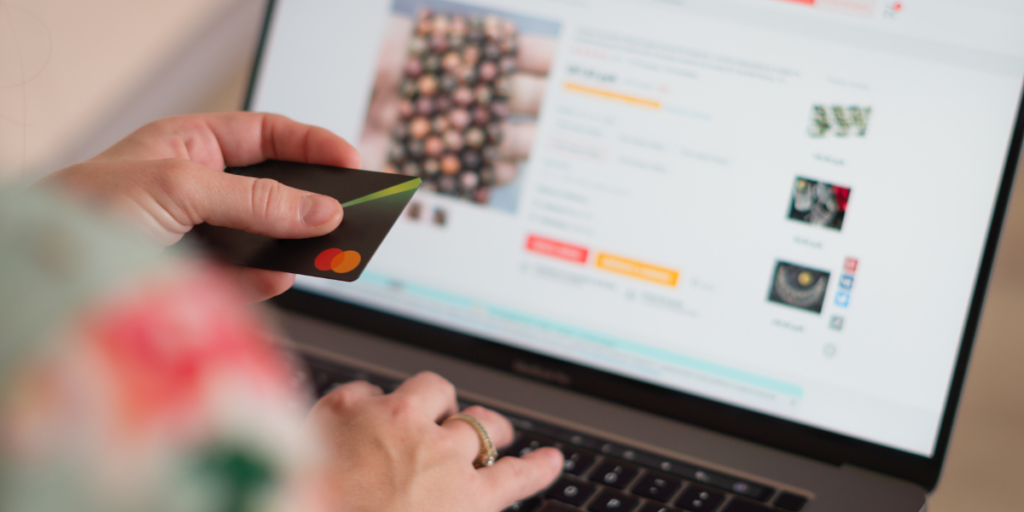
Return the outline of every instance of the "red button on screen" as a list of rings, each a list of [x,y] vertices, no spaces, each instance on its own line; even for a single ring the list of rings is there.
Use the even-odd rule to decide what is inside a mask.
[[[568,261],[579,263],[584,263],[587,261],[588,249],[581,247],[537,236],[529,236],[527,243],[527,248],[529,251]]]

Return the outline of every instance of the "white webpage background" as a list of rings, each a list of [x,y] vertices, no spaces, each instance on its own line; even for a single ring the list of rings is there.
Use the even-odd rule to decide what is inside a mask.
[[[713,362],[798,385],[804,390],[799,400],[771,400],[650,372],[589,349],[572,349],[482,318],[472,322],[427,303],[402,302],[365,286],[301,278],[301,286],[498,340],[922,455],[931,455],[964,325],[1024,77],[1024,34],[994,30],[987,49],[990,58],[947,63],[917,43],[884,51],[769,29],[716,15],[715,8],[663,8],[655,2],[590,2],[577,4],[521,1],[475,3],[564,23],[516,216],[442,198],[431,198],[450,210],[450,228],[438,231],[400,221],[371,264],[373,272]],[[390,2],[278,1],[252,107],[324,126],[352,141],[359,140]],[[793,71],[785,81],[768,81],[699,68],[687,77],[639,65],[635,58],[593,42],[595,31],[698,50]],[[525,254],[523,247],[527,235],[538,234],[681,270],[684,282],[708,285],[667,290]],[[841,233],[785,219],[794,177],[803,176],[852,188],[849,210]],[[776,259],[831,271],[825,309],[818,315],[765,301]],[[591,274],[622,287],[679,297],[693,314],[679,315],[623,303],[620,296],[585,291],[535,277],[536,264]],[[868,138],[815,140],[806,136],[811,104],[871,106]],[[615,89],[660,100],[665,108],[652,112],[569,93],[564,86],[572,64],[616,75]],[[585,194],[591,222],[574,234],[539,225],[533,206],[546,199],[541,190],[576,190]],[[853,20],[799,9],[805,7],[764,0],[765,13],[813,23],[819,18],[861,28],[868,42],[881,21]],[[596,125],[604,158],[590,163],[559,153],[558,141],[589,142],[571,129]],[[840,311],[831,304],[845,257],[859,259],[850,307]],[[842,333],[827,329],[827,318],[838,311],[847,318]],[[950,11],[965,32],[975,28],[968,12]],[[594,61],[583,51],[599,48],[620,58]],[[659,154],[637,148],[635,138],[664,148]],[[835,358],[822,357],[822,341],[838,346]],[[814,155],[840,156],[845,165],[825,164]],[[661,171],[639,170],[623,163],[648,162]],[[779,321],[801,326],[802,333],[777,327]],[[716,156],[713,162],[685,156],[685,152]],[[817,243],[813,250],[795,239]]]

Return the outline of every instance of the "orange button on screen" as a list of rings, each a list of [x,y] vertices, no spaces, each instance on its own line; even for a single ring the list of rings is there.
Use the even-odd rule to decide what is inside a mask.
[[[668,286],[676,286],[679,276],[679,272],[672,270],[627,259],[605,253],[601,253],[597,255],[596,263],[597,267],[601,269],[660,284]]]

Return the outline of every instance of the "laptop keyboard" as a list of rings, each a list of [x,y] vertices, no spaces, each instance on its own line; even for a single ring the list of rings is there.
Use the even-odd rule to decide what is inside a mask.
[[[551,487],[536,496],[513,504],[505,512],[567,512],[584,510],[596,512],[799,512],[807,502],[807,497],[784,491],[779,491],[770,486],[659,455],[491,407],[509,418],[516,429],[516,441],[499,454],[520,456],[542,447],[557,447],[565,457],[563,473]],[[389,392],[399,385],[400,381],[349,367],[306,357],[309,372],[301,377],[308,380],[320,397],[336,385],[355,380],[366,380]],[[460,399],[459,407],[464,408],[474,404]]]

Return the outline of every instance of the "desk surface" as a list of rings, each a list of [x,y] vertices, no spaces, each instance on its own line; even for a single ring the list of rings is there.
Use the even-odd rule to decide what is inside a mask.
[[[52,156],[83,140],[114,111],[122,107],[125,97],[152,79],[196,34],[227,9],[238,9],[239,0],[180,0],[173,2],[114,0],[84,2],[80,0],[34,0],[29,5],[53,43],[46,66],[28,87],[0,89],[0,178],[44,166]],[[1024,478],[1024,374],[1019,368],[1024,353],[1024,263],[1024,187],[1018,186],[993,276],[993,280],[943,479],[930,504],[930,512],[950,512],[966,510],[1006,511],[1020,510],[1017,486]],[[181,113],[234,109],[240,105],[247,78],[244,65],[225,74],[220,83],[203,100],[181,108]],[[0,32],[0,47],[8,35]],[[0,54],[0,67],[7,64]],[[17,16],[26,16],[23,6]]]

